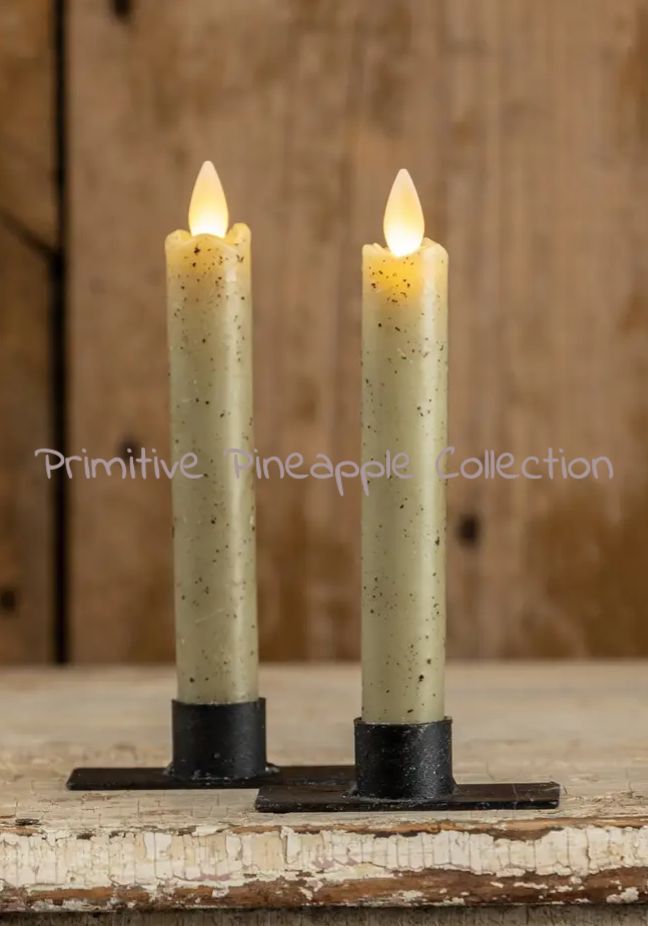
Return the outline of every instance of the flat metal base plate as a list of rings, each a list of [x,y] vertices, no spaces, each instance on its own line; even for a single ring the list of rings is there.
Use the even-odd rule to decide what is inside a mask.
[[[67,789],[74,791],[153,790],[224,789],[257,789],[270,783],[291,788],[323,784],[339,784],[342,788],[351,786],[354,776],[354,766],[282,766],[269,765],[265,775],[243,780],[231,779],[196,779],[188,780],[176,778],[164,767],[96,768],[75,768],[67,781]]]
[[[319,781],[312,784],[293,784],[267,783],[262,786],[256,800],[255,807],[258,811],[272,813],[307,812],[410,811],[447,811],[513,809],[550,809],[558,806],[560,798],[560,785],[554,782],[457,784],[452,793],[430,800],[397,800],[360,797],[346,781],[326,782]]]

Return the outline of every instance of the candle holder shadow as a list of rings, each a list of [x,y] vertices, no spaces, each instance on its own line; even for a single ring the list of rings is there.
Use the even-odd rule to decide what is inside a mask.
[[[270,782],[261,786],[254,806],[259,812],[286,813],[292,812],[415,811],[521,809],[551,809],[559,806],[560,786],[554,782],[457,784],[452,774],[452,726],[450,717],[440,721],[420,724],[371,724],[355,719],[355,747],[356,759],[353,777],[287,782]]]
[[[354,774],[353,766],[276,766],[266,761],[265,700],[234,704],[190,704],[172,701],[172,728],[173,758],[169,767],[75,768],[67,781],[67,789],[75,791],[214,789],[256,789],[269,782],[292,787],[351,782]]]

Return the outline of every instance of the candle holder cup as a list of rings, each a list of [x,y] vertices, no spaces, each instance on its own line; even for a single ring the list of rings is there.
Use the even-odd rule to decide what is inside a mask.
[[[452,722],[449,717],[439,721],[415,724],[375,724],[356,719],[354,723],[355,741],[355,779],[287,783],[270,781],[261,786],[255,806],[258,811],[275,813],[306,812],[525,809],[555,808],[559,804],[560,786],[554,782],[457,784],[453,776],[452,753]]]
[[[370,799],[384,799],[407,800],[434,798],[451,793],[455,787],[452,769],[452,723],[449,717],[437,722],[406,724],[368,723],[357,717],[354,723],[356,775],[356,792],[358,796]]]
[[[266,755],[265,699],[260,698],[254,701],[228,704],[192,704],[172,700],[172,761],[167,770],[169,777],[185,780],[202,779],[235,780],[242,781],[259,778],[276,772],[276,767],[267,764]]]

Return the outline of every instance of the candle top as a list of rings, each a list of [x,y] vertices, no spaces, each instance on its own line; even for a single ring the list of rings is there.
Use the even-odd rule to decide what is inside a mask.
[[[423,212],[417,192],[409,172],[405,169],[399,169],[391,189],[385,209],[383,224],[385,239],[390,250],[394,256],[401,257],[407,256],[419,249],[423,240],[425,226]]]
[[[212,161],[205,161],[200,168],[194,185],[189,208],[188,220],[191,235],[210,234],[223,238],[227,234],[228,226],[228,207],[220,179]]]

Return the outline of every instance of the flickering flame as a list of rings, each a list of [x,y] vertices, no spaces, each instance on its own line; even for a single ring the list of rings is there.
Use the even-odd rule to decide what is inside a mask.
[[[385,239],[392,254],[399,257],[406,256],[416,251],[422,243],[424,232],[424,219],[419,197],[409,172],[405,169],[400,169],[394,181],[386,205],[383,224]]]
[[[202,165],[196,179],[193,190],[188,215],[189,227],[192,235],[209,234],[224,238],[228,229],[228,207],[220,180],[212,161],[205,161]]]

